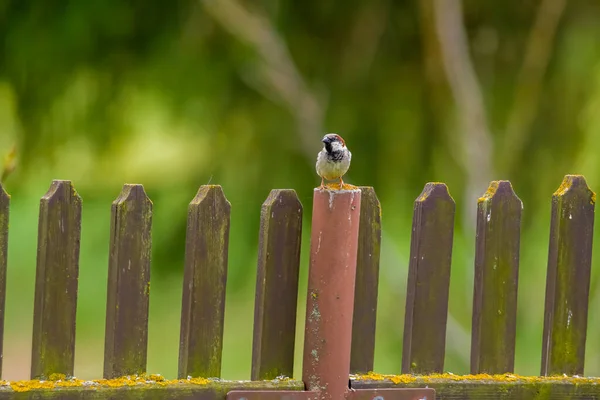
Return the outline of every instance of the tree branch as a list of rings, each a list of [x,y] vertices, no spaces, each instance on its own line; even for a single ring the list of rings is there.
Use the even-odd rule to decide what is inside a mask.
[[[435,14],[436,30],[441,50],[443,66],[455,101],[462,131],[461,143],[463,168],[467,177],[465,209],[465,224],[470,230],[475,228],[475,216],[472,212],[472,203],[487,186],[492,175],[492,138],[488,126],[482,92],[477,79],[469,53],[467,36],[465,31],[462,14],[462,2],[458,0],[433,0]]]
[[[542,83],[549,61],[555,36],[559,22],[566,6],[566,0],[542,0],[539,4],[535,21],[531,29],[526,48],[524,61],[518,77],[513,106],[508,118],[506,133],[503,145],[501,171],[510,172],[515,162],[519,159],[528,140],[535,117],[538,109]]]
[[[269,19],[255,12],[248,11],[234,0],[200,0],[209,14],[240,41],[248,44],[254,48],[260,57],[260,61],[255,64],[256,77],[261,83],[258,90],[268,90],[267,97],[277,99],[294,117],[299,135],[301,144],[306,157],[313,161],[317,153],[324,117],[324,105],[308,87],[296,67],[284,41],[277,32]]]

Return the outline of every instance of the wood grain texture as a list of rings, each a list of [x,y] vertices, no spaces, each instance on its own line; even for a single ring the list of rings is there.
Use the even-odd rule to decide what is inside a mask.
[[[417,379],[416,382],[395,384],[388,380],[370,380],[351,381],[352,388],[357,389],[388,388],[423,387],[427,387],[435,389],[436,400],[487,400],[498,399],[511,400],[515,399],[522,400],[563,400],[567,399],[578,400],[600,400],[600,386],[596,383],[566,383],[562,381],[528,382],[520,380],[508,381],[498,381],[464,380],[460,381],[440,379],[430,380]]]
[[[429,373],[442,371],[444,362],[450,274],[454,224],[455,204],[444,183],[427,183],[414,204],[414,208],[407,289],[402,364],[402,373]]]
[[[351,362],[350,369],[351,373],[366,373],[373,370],[374,360],[377,305],[379,277],[380,250],[381,244],[381,206],[373,187],[362,186],[361,191],[361,205],[355,290],[352,336]]]
[[[299,269],[302,228],[302,206],[294,190],[272,190],[262,206],[260,225],[255,303],[251,380],[271,379],[281,376],[292,377],[293,373]]]
[[[260,381],[256,382],[242,381],[229,381],[209,382],[205,384],[183,383],[173,383],[165,384],[161,383],[115,387],[91,385],[75,387],[65,387],[53,389],[32,389],[28,391],[14,391],[10,387],[0,390],[0,400],[42,400],[46,399],[67,400],[169,400],[226,400],[227,392],[235,390],[265,390],[300,391],[304,389],[303,381],[291,380],[285,381]]]
[[[70,181],[55,180],[48,191],[40,201],[36,277],[32,345],[31,378],[46,378],[56,372],[72,377],[74,367],[76,315],[78,283],[82,202]]]
[[[152,237],[151,233],[152,219],[152,203],[146,194],[142,185],[126,184],[118,197],[112,204],[108,283],[106,318],[104,369],[104,378],[112,378],[127,375],[143,374],[146,370],[151,257]]]
[[[483,373],[498,374],[513,372],[514,368],[519,260],[522,202],[515,194],[509,181],[492,181],[485,195],[479,199],[477,207],[477,218],[474,285],[471,350],[471,374]]]
[[[542,346],[542,358],[541,375],[565,374],[570,375],[583,375],[587,325],[595,203],[595,195],[588,187],[584,177],[579,175],[566,175],[559,189],[552,195],[552,207],[547,275],[545,313]]]
[[[230,219],[230,204],[226,198],[221,187],[217,185],[207,185],[199,188],[196,197],[189,203],[188,211],[184,279],[183,287],[178,376],[183,379],[188,376],[197,377],[220,377],[223,340],[225,301],[227,274]]]
[[[9,224],[10,200],[10,196],[4,189],[0,182],[0,376],[2,372],[4,325],[5,304],[6,294],[6,285],[7,267]]]

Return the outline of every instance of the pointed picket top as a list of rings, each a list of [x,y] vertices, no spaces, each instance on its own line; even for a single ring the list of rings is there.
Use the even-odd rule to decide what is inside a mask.
[[[299,269],[302,228],[302,206],[295,191],[291,189],[271,190],[261,209],[255,302],[251,380],[264,380],[273,379],[279,376],[293,376],[295,338]]]
[[[406,298],[402,364],[402,373],[431,373],[442,372],[444,361],[449,288],[454,226],[455,203],[450,195],[446,184],[433,182],[426,185],[414,204],[409,267]]]
[[[566,175],[561,185],[552,196],[552,208],[547,275],[541,375],[565,374],[570,375],[583,375],[584,365],[588,310],[595,203],[595,194],[588,186],[584,177],[580,175]]]
[[[447,185],[445,183],[437,182],[428,182],[424,187],[421,193],[418,197],[415,202],[418,203],[430,203],[434,200],[431,199],[444,199],[449,202],[454,203],[454,199],[450,195]]]
[[[10,201],[10,195],[5,190],[0,181],[0,376],[2,371],[3,347],[3,340],[5,303],[7,262],[9,217]]]
[[[209,199],[223,205],[228,212],[231,208],[231,204],[225,195],[221,185],[203,185],[198,189],[197,193],[188,206],[199,206]]]
[[[522,203],[513,190],[510,181],[492,181],[486,193],[478,200],[477,213],[476,247],[471,350],[471,374],[485,373],[494,374],[512,373],[514,368],[519,257]]]
[[[505,199],[514,199],[517,201],[522,203],[520,199],[516,194],[514,190],[510,181],[506,180],[498,180],[496,181],[491,181],[489,186],[487,190],[482,197],[478,198],[478,204],[480,203],[492,201],[501,201]]]
[[[595,204],[596,199],[596,195],[589,187],[584,176],[582,175],[566,175],[558,189],[553,193],[553,197],[559,198],[563,199],[578,196],[584,197],[589,197],[589,204]]]
[[[123,208],[125,203],[130,202],[141,202],[144,206],[152,205],[152,202],[147,195],[144,188],[142,184],[124,184],[122,190],[112,204],[117,207]]]
[[[227,276],[230,218],[231,204],[226,198],[220,185],[205,185],[200,187],[196,195],[188,207],[182,304],[180,334],[178,376],[185,379],[187,376],[216,378],[220,377],[223,341],[225,300]]]
[[[104,378],[112,378],[125,375],[143,374],[146,370],[147,351],[151,250],[152,203],[141,184],[125,184],[121,192],[111,207],[111,223],[109,265],[107,296],[104,368]]]

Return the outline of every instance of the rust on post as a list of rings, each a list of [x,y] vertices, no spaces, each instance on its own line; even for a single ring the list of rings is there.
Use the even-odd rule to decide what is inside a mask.
[[[319,391],[321,400],[330,399],[342,399],[349,392],[349,377],[353,310],[359,225],[361,204],[361,192],[359,188],[350,190],[315,189],[314,192],[306,316],[303,364],[303,378],[308,390]]]
[[[181,322],[178,377],[183,378],[190,377],[220,377],[224,321],[225,299],[227,275],[229,235],[230,223],[230,203],[226,198],[221,187],[217,185],[206,185],[200,187],[196,195],[189,205],[188,210]]]
[[[113,378],[126,375],[137,375],[145,373],[147,357],[148,319],[150,282],[152,207],[152,203],[146,194],[142,185],[126,184],[117,199],[111,205],[111,224],[107,299],[104,368],[104,378]]]
[[[5,301],[6,295],[7,256],[8,254],[8,232],[9,220],[10,196],[4,189],[0,181],[0,376],[2,372],[3,349]]]
[[[474,289],[471,350],[471,374],[485,373],[492,374],[512,373],[514,368],[519,260],[522,203],[513,190],[509,181],[492,181],[485,195],[479,199],[477,207],[477,218]]]
[[[82,201],[70,181],[54,180],[48,191],[40,201],[34,310],[32,348],[31,379],[46,378],[55,373],[72,376],[74,368],[75,334],[79,265]]]
[[[373,370],[374,360],[377,305],[381,236],[381,206],[373,187],[362,186],[361,191],[361,204],[355,292],[353,319],[351,361],[350,372],[354,374],[365,373]]]
[[[294,190],[272,190],[262,207],[260,226],[255,304],[254,329],[251,380],[262,380],[273,379],[279,376],[293,377],[294,351],[300,254],[302,227],[302,206]]]
[[[545,313],[543,334],[541,375],[583,375],[588,311],[588,307],[595,201],[595,195],[587,185],[584,177],[579,175],[566,175],[559,189],[552,195],[552,207],[547,275]]]
[[[454,224],[455,204],[449,193],[446,185],[442,183],[427,183],[419,197],[415,200],[413,219],[407,289],[402,362],[402,373],[416,373],[423,374],[437,372],[442,372],[444,360],[450,274]]]

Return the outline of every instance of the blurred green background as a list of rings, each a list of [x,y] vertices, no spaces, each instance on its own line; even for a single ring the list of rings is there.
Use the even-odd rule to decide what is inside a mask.
[[[4,379],[25,379],[29,375],[38,203],[53,179],[72,179],[83,200],[83,216],[75,375],[82,378],[98,378],[102,374],[110,205],[125,183],[142,183],[154,204],[153,248],[148,371],[176,377],[186,216],[187,205],[202,183],[221,184],[232,205],[232,216],[223,364],[223,378],[249,379],[259,208],[273,187],[296,189],[305,208],[295,376],[300,374],[312,191],[319,183],[313,167],[323,133],[341,133],[354,155],[347,183],[375,186],[384,211],[375,369],[383,373],[399,373],[412,206],[426,181],[444,181],[457,203],[445,370],[466,374],[469,360],[476,199],[493,179],[510,179],[524,204],[520,273],[516,373],[539,375],[551,195],[566,173],[584,173],[592,189],[600,189],[600,5],[597,1],[535,0],[497,2],[440,0],[305,1],[301,2],[232,0],[126,1],[4,1],[0,2],[0,154],[6,157],[4,186],[12,196],[4,362]],[[598,276],[600,257],[594,257],[585,375],[600,375],[600,302]]]

